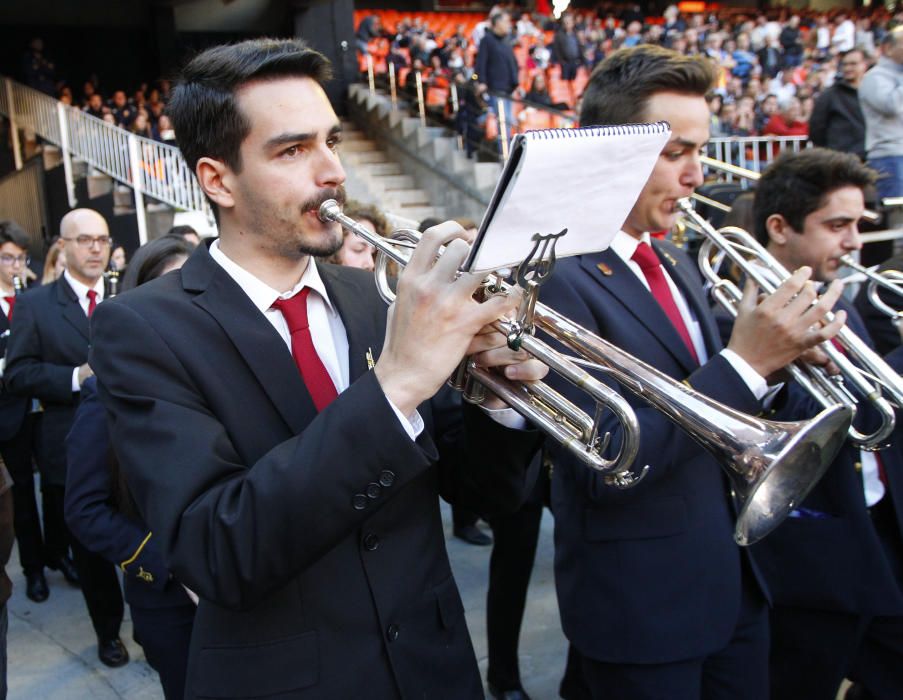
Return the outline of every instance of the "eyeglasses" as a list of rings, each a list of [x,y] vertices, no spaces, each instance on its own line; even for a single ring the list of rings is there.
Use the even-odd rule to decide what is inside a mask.
[[[63,237],[63,240],[74,241],[78,247],[87,249],[92,247],[96,244],[102,248],[110,246],[112,241],[111,236],[100,236],[80,235],[75,237]]]
[[[30,257],[23,255],[16,256],[9,254],[2,254],[0,257],[0,262],[4,265],[12,265],[16,263],[27,266],[30,262]]]

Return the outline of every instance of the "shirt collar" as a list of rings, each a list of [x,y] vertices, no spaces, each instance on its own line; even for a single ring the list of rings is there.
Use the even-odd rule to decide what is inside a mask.
[[[630,262],[637,248],[642,241],[651,245],[651,237],[648,232],[644,232],[640,238],[638,239],[620,229],[611,241],[610,248],[625,262]]]
[[[79,300],[87,299],[87,292],[92,288],[85,285],[78,281],[69,273],[68,268],[62,273],[65,279],[75,293]],[[101,276],[95,283],[93,288],[97,295],[96,299],[98,303],[104,299],[104,280]]]
[[[218,238],[210,246],[209,251],[212,258],[226,271],[248,296],[256,307],[262,312],[269,310],[277,299],[286,299],[295,295],[305,287],[309,287],[323,299],[329,309],[334,311],[322,279],[319,274],[314,258],[310,257],[304,273],[296,285],[290,290],[281,294],[252,274],[230,258],[221,250]]]

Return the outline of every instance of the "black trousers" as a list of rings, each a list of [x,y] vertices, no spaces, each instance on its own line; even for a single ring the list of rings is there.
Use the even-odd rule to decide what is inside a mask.
[[[744,573],[744,590],[740,613],[731,639],[726,647],[706,657],[664,664],[613,664],[582,657],[584,677],[595,700],[762,700],[768,697],[768,657],[769,639],[767,606],[756,584]]]
[[[73,538],[72,545],[74,560],[80,579],[82,592],[94,629],[99,641],[107,641],[118,638],[124,612],[124,603],[117,573],[114,565],[86,548]]]
[[[867,616],[849,612],[814,610],[776,606],[771,615],[772,637],[771,667],[772,699],[777,700],[833,700],[843,679],[848,678],[860,685],[864,696],[876,700],[897,700],[903,696],[903,616]],[[872,521],[890,566],[903,591],[903,545],[891,499],[887,496],[871,509]]]
[[[21,567],[26,574],[40,572],[47,563],[53,563],[68,552],[69,544],[68,529],[63,518],[62,487],[42,486],[43,534],[40,514],[38,510],[34,482],[34,464],[35,414],[28,414],[19,431],[10,441],[0,442],[0,453],[13,479],[14,525]]]
[[[164,607],[146,607],[130,604],[135,639],[142,647],[148,662],[159,674],[166,700],[181,700],[184,696],[185,682],[190,640],[196,608],[186,596],[186,603],[180,606]],[[170,585],[180,585],[174,582]]]

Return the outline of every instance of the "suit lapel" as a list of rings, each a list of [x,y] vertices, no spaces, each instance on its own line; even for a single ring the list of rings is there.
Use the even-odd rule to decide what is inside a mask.
[[[70,324],[83,336],[86,341],[89,340],[89,325],[87,316],[85,312],[82,308],[74,291],[66,281],[64,277],[60,277],[55,283],[57,286],[57,300],[62,307],[62,314],[65,320]]]
[[[709,357],[722,350],[722,341],[705,293],[699,282],[699,277],[695,275],[681,259],[673,255],[657,242],[653,242],[653,247],[668,272],[684,296],[700,326],[706,346],[707,353]]]
[[[659,304],[649,291],[614,251],[609,249],[597,254],[582,257],[581,264],[588,273],[598,282],[641,324],[660,341],[663,347],[687,373],[692,372],[697,366],[683,340]]]
[[[316,409],[292,357],[278,333],[237,284],[212,258],[206,248],[199,248],[182,268],[183,285],[187,291],[201,292],[193,300],[217,321],[249,367],[268,396],[294,434],[299,434],[317,415]]]
[[[374,360],[378,358],[382,348],[383,337],[374,326],[374,317],[368,310],[371,303],[363,301],[375,292],[372,288],[362,289],[351,276],[341,274],[340,269],[328,264],[320,264],[318,268],[331,303],[335,305],[345,328],[349,346],[348,366],[349,370],[349,385],[370,369],[367,362],[368,354]]]

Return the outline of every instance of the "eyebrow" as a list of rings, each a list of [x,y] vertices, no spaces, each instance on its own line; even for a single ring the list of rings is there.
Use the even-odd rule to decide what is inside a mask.
[[[264,145],[265,150],[271,150],[292,143],[303,143],[312,141],[317,138],[317,132],[296,132],[294,133],[282,133],[267,140]],[[342,128],[341,124],[337,123],[332,126],[327,134],[327,138],[342,133]]]
[[[676,145],[685,148],[695,148],[702,149],[708,145],[708,138],[705,142],[698,144],[692,141],[678,136],[669,141],[665,148],[670,148]]]

